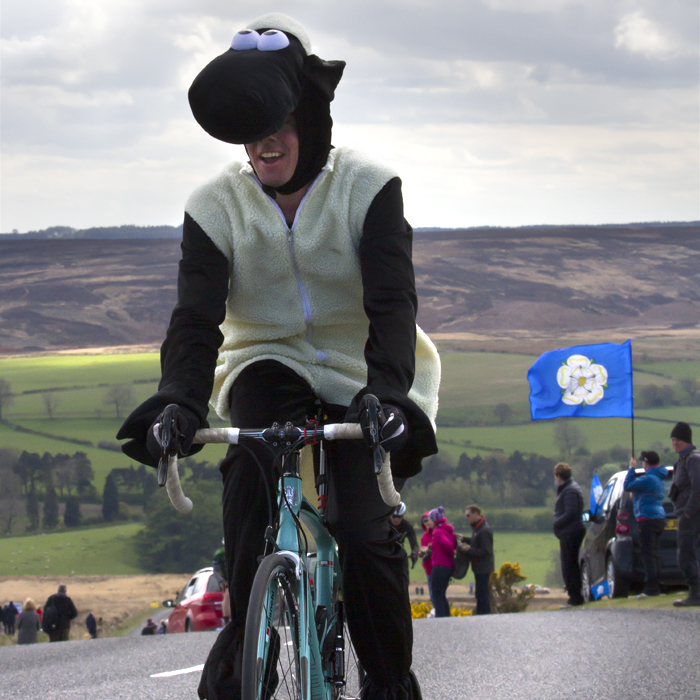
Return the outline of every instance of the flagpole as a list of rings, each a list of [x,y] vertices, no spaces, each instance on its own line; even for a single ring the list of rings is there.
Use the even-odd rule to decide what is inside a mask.
[[[631,432],[632,454],[633,459],[635,456],[635,446],[634,425],[634,418],[632,415],[631,422]]]

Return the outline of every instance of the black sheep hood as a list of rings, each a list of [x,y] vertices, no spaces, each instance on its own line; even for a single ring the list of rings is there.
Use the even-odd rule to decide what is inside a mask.
[[[288,115],[297,109],[303,94],[311,93],[315,102],[330,103],[345,66],[344,61],[325,61],[311,53],[311,45],[303,25],[281,13],[271,13],[257,18],[234,37],[231,48],[210,62],[196,77],[189,90],[188,96],[193,115],[202,128],[213,137],[232,144],[254,143],[281,130]],[[300,129],[300,140],[304,139]]]

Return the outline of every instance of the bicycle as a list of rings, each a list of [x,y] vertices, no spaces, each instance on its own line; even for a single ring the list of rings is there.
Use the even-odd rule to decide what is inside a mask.
[[[344,618],[341,575],[336,545],[325,524],[326,487],[325,478],[327,468],[324,441],[338,439],[363,439],[360,424],[332,424],[321,426],[314,421],[301,426],[275,424],[265,429],[222,428],[198,430],[194,443],[229,443],[263,442],[272,450],[280,465],[277,511],[273,513],[269,503],[271,522],[265,535],[266,550],[258,568],[251,591],[243,645],[242,700],[351,700],[358,698],[364,675],[350,642],[346,655],[347,631]],[[177,467],[177,430],[170,405],[164,413],[158,437],[163,449],[158,471],[159,485],[165,484],[172,503],[180,512],[190,512],[193,503],[182,492]],[[377,411],[382,409],[375,398],[369,409],[369,431],[372,437],[375,470],[383,500],[389,506],[396,506],[401,500],[393,485],[389,457],[379,445]],[[319,443],[318,509],[303,496],[299,470],[301,449],[306,445]],[[302,521],[316,542],[315,568],[311,554]]]

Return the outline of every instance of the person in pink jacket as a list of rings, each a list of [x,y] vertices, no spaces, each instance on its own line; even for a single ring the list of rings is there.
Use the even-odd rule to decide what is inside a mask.
[[[452,571],[457,540],[453,526],[448,523],[444,515],[444,509],[442,505],[429,512],[429,519],[434,524],[431,529],[431,545],[432,549],[431,562],[431,571],[430,575],[432,600],[436,617],[450,617],[450,610],[446,595],[449,579]]]

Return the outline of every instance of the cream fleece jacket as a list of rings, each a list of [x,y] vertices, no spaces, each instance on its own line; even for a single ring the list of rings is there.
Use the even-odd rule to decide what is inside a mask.
[[[363,307],[363,290],[358,251],[366,213],[375,196],[396,173],[359,152],[346,148],[332,149],[328,162],[303,199],[291,229],[287,225],[279,207],[263,191],[249,164],[230,163],[219,175],[195,191],[187,202],[186,210],[229,261],[231,276],[225,321],[220,328],[225,338],[220,349],[211,403],[222,418],[228,418],[228,389],[243,368],[254,362],[271,358],[284,364],[302,376],[325,402],[347,405],[368,382],[364,352],[369,323]],[[438,353],[427,335],[417,327],[415,380],[408,396],[427,414],[434,426],[441,369]]]

